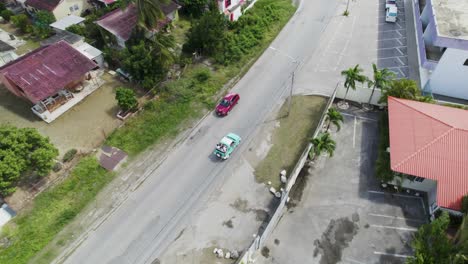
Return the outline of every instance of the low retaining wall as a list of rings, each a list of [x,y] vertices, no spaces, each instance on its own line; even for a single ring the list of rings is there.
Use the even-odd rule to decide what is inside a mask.
[[[264,244],[268,237],[276,226],[284,212],[284,208],[286,204],[291,190],[295,183],[300,172],[304,166],[307,159],[309,153],[313,146],[310,142],[302,153],[300,158],[298,162],[295,166],[290,175],[286,184],[286,188],[282,193],[280,204],[279,204],[266,227],[261,234],[258,234],[250,246],[243,254],[236,263],[239,264],[246,264],[254,262],[253,257],[256,253]],[[327,105],[315,130],[313,137],[316,137],[322,129],[326,116],[327,111],[332,104],[335,98],[340,83],[338,83],[333,93],[329,98]]]

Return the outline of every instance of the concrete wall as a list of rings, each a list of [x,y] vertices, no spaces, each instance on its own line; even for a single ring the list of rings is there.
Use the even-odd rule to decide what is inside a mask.
[[[56,19],[57,20],[58,20],[64,17],[72,14],[75,15],[79,16],[86,10],[91,8],[90,4],[85,0],[64,0],[54,9],[53,13]],[[73,8],[73,11],[70,11],[70,7],[74,7],[75,6],[79,7],[77,9]]]
[[[463,65],[466,60],[468,60],[468,51],[456,49],[447,49],[437,65],[436,69],[432,72],[428,85],[427,90],[429,90],[433,93],[447,96],[457,98],[468,100],[468,66]]]

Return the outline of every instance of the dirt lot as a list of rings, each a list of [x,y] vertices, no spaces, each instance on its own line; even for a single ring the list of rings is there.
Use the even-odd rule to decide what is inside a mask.
[[[87,151],[91,150],[100,144],[109,133],[119,126],[121,121],[114,117],[118,110],[114,96],[116,87],[122,86],[123,84],[108,74],[104,74],[102,78],[105,80],[105,84],[92,94],[87,97],[80,103],[65,113],[53,122],[48,124],[37,117],[31,110],[32,105],[28,102],[21,99],[12,94],[2,86],[0,86],[0,124],[8,123],[20,127],[30,127],[37,128],[40,133],[49,137],[54,144],[59,150],[61,155],[71,148],[75,148],[83,151]]]

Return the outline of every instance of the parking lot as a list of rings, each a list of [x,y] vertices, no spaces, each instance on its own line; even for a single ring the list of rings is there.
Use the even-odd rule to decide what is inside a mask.
[[[426,220],[424,205],[421,198],[397,193],[383,193],[374,175],[374,165],[376,157],[379,112],[368,113],[355,109],[343,113],[345,120],[340,132],[331,134],[338,145],[335,154],[332,158],[322,157],[307,171],[307,179],[302,196],[296,207],[290,207],[270,236],[263,254],[269,257],[259,256],[260,263],[339,263],[403,263],[412,253],[410,245],[412,235]]]
[[[405,4],[403,0],[397,0],[398,14],[396,23],[385,22],[385,1],[361,0],[359,1],[350,1],[349,16],[342,16],[343,12],[346,8],[346,1],[339,2],[335,16],[326,25],[323,36],[319,39],[319,46],[313,57],[303,59],[302,72],[296,76],[295,93],[307,94],[313,92],[318,92],[329,94],[338,81],[342,81],[341,71],[359,64],[366,76],[372,77],[372,62],[380,68],[387,68],[395,73],[397,78],[403,78],[418,79],[418,66],[416,45],[414,34],[414,27],[411,23],[407,24],[407,16],[411,17],[411,8],[408,8],[410,14],[406,14]],[[408,53],[415,54],[408,57]]]

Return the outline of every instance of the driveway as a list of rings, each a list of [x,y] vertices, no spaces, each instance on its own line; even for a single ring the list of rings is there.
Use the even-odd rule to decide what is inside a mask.
[[[246,75],[233,87],[233,92],[240,93],[243,98],[237,108],[226,118],[221,119],[211,115],[207,116],[192,132],[188,137],[172,150],[160,167],[153,160],[142,157],[140,163],[148,166],[141,174],[148,176],[144,182],[131,188],[131,192],[120,201],[116,202],[111,214],[106,216],[99,225],[89,228],[78,240],[74,247],[64,253],[57,261],[63,260],[66,254],[70,254],[64,263],[81,263],[84,259],[89,263],[149,263],[161,256],[171,242],[175,240],[191,221],[199,208],[203,206],[207,198],[221,189],[224,182],[236,175],[237,170],[247,167],[242,165],[243,158],[248,149],[249,143],[260,130],[265,120],[286,98],[291,73],[296,66],[290,58],[306,58],[312,55],[317,47],[317,41],[336,8],[337,1],[320,0],[316,1],[303,1],[297,13],[272,44],[275,49],[267,49]],[[230,159],[225,162],[220,162],[211,156],[212,148],[220,138],[230,132],[238,133],[243,139],[243,143]],[[245,191],[240,184],[237,190],[239,197]],[[221,223],[230,219],[220,219],[216,223]],[[329,87],[328,95],[332,93],[333,87]],[[120,178],[130,177],[124,174]],[[243,184],[250,184],[247,179]]]
[[[266,244],[267,258],[259,255],[260,263],[286,263],[291,264],[314,263],[329,264],[341,262],[348,263],[403,263],[406,257],[411,254],[410,242],[412,235],[426,219],[421,198],[399,194],[382,193],[374,176],[374,165],[376,157],[378,128],[378,113],[366,113],[356,109],[344,113],[345,121],[340,131],[331,135],[338,144],[335,154],[332,158],[322,157],[312,165],[304,175],[307,179],[300,202],[294,201],[296,207],[290,207],[270,236]]]

